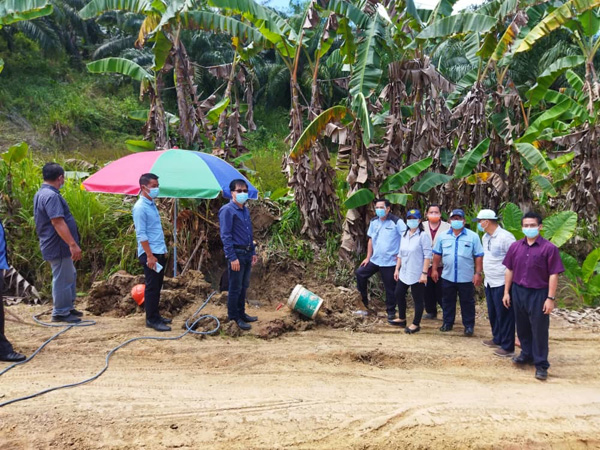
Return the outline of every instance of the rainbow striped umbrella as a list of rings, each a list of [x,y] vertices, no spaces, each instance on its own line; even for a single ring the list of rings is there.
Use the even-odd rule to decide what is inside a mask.
[[[259,196],[257,189],[236,169],[224,160],[209,154],[196,151],[177,149],[141,152],[128,155],[109,164],[85,180],[82,184],[87,191],[95,192],[134,195],[139,195],[139,177],[144,173],[153,173],[159,176],[159,182],[160,186],[159,197],[174,198],[196,198],[209,199],[216,198],[221,192],[225,198],[231,198],[229,187],[230,182],[235,179],[242,179],[247,182],[249,189],[249,198],[255,199]]]

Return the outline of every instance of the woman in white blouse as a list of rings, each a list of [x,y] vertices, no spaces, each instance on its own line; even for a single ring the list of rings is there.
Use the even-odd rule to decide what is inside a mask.
[[[429,268],[432,255],[432,242],[430,236],[424,230],[421,221],[421,214],[419,210],[412,209],[407,212],[407,230],[402,237],[394,277],[397,282],[395,294],[399,312],[400,321],[399,325],[406,325],[406,295],[410,287],[414,303],[414,318],[412,324],[404,329],[407,334],[413,334],[420,331],[420,324],[423,313],[425,288],[427,281],[427,272]]]

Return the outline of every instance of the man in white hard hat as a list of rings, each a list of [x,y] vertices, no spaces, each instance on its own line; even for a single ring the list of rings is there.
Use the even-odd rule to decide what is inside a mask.
[[[499,219],[494,211],[490,209],[482,209],[474,220],[478,222],[477,229],[484,233],[482,239],[484,253],[483,264],[485,293],[487,302],[488,314],[492,332],[492,339],[484,340],[483,344],[489,347],[495,348],[494,354],[501,357],[508,357],[514,355],[515,341],[515,317],[512,305],[507,308],[503,304],[503,299],[505,284],[505,276],[506,268],[502,263],[510,247],[516,240],[513,235],[498,224]]]

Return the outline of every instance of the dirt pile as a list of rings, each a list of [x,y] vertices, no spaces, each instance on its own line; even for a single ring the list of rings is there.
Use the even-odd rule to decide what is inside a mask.
[[[144,283],[144,277],[140,275],[132,275],[122,271],[118,271],[105,281],[100,281],[93,284],[88,296],[83,300],[86,310],[96,315],[104,315],[116,317],[121,317],[138,312],[143,312],[143,307],[138,306],[131,296],[131,290],[134,285]],[[189,304],[199,299],[205,299],[212,289],[210,284],[205,281],[204,277],[200,272],[189,270],[182,276],[175,278],[165,278],[163,289],[161,293],[161,311],[168,313],[167,315],[176,316]]]

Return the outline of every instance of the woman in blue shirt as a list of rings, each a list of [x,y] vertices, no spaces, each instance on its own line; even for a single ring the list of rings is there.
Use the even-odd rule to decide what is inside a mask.
[[[406,310],[406,295],[410,286],[415,308],[413,323],[404,329],[407,334],[412,334],[420,331],[420,322],[423,314],[425,287],[427,280],[427,274],[432,256],[432,245],[430,236],[424,230],[421,220],[420,210],[412,209],[407,212],[407,223],[408,228],[401,239],[394,277],[397,282],[395,293],[400,318],[399,325],[404,327],[406,323]]]

